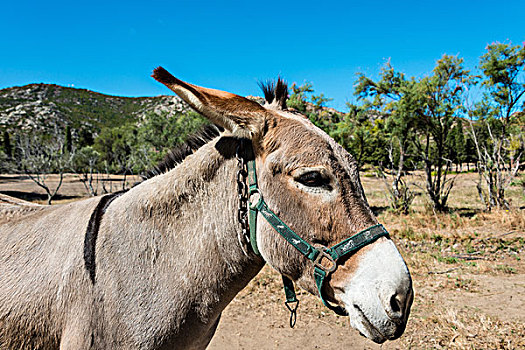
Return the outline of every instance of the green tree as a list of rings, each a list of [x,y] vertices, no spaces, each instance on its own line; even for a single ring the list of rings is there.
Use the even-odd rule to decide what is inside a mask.
[[[78,130],[78,138],[76,142],[76,147],[81,148],[82,148],[86,146],[93,146],[94,142],[94,138],[95,139],[91,130],[87,128],[83,127]]]
[[[412,87],[417,105],[417,131],[418,135],[414,138],[414,143],[424,167],[426,183],[426,190],[434,210],[439,211],[445,211],[447,199],[454,184],[455,177],[448,178],[452,162],[445,157],[450,153],[449,149],[450,145],[447,141],[451,129],[454,122],[464,109],[463,102],[463,93],[466,87],[472,84],[472,78],[469,71],[463,68],[463,59],[454,56],[444,55],[437,63],[432,75],[423,78]]]
[[[456,165],[456,171],[460,171],[461,167],[463,163],[466,159],[466,142],[463,125],[463,122],[461,118],[455,118],[454,125],[451,130],[446,141],[447,143],[447,159]]]
[[[13,156],[13,151],[11,143],[10,136],[9,132],[6,130],[4,130],[3,135],[3,150],[5,154],[7,159],[8,159]]]
[[[131,155],[134,148],[137,147],[138,142],[137,138],[138,130],[134,125],[124,125],[118,127],[102,129],[100,133],[95,139],[94,148],[100,155],[100,161],[107,165],[107,172],[114,173],[126,173],[129,168]]]
[[[307,113],[307,101],[309,94],[314,92],[312,83],[306,82],[303,85],[299,86],[294,82],[291,87],[292,92],[289,97],[287,101],[287,106],[295,109],[303,113]]]
[[[321,109],[326,106],[326,103],[331,101],[333,100],[332,98],[328,98],[322,93],[319,95],[313,95],[311,96],[311,100],[316,109],[320,110]]]
[[[416,111],[418,105],[413,92],[414,81],[406,79],[403,73],[397,72],[388,61],[381,71],[379,81],[374,81],[362,74],[358,74],[358,80],[355,86],[355,94],[359,100],[372,99],[366,102],[371,106],[370,113],[375,114],[385,119],[386,126],[383,130],[381,135],[385,141],[381,144],[372,145],[373,149],[387,150],[387,157],[376,157],[379,161],[378,171],[386,183],[389,193],[391,207],[396,211],[407,213],[414,197],[404,179],[406,164],[410,142],[414,137],[414,126],[416,122]],[[392,179],[387,179],[386,173],[387,167]]]
[[[139,126],[129,124],[116,127],[103,129],[94,141],[94,148],[100,155],[100,162],[108,166],[108,171],[126,174],[131,173],[140,173],[151,167],[162,159],[169,150],[183,143],[189,135],[202,128],[208,122],[194,111],[186,113],[164,114],[151,113],[147,115]]]
[[[385,141],[383,135],[384,124],[382,120],[374,117],[374,112],[371,110],[369,105],[359,106],[348,103],[349,112],[343,116],[338,118],[334,124],[326,130],[329,135],[351,153],[357,161],[359,170],[367,163],[378,164],[385,157],[384,146]]]
[[[157,161],[163,158],[167,151],[181,144],[192,134],[201,129],[204,125],[208,123],[205,119],[195,112],[189,112],[185,113],[179,113],[171,115],[151,113],[146,118],[143,124],[138,131],[139,142],[143,144],[149,145],[152,153],[152,158]]]
[[[297,86],[294,82],[291,87],[292,92],[287,102],[287,106],[295,109],[306,115],[315,125],[329,134],[335,131],[337,122],[338,124],[342,119],[342,114],[337,112],[334,110],[325,108],[326,103],[333,99],[327,97],[322,93],[318,95],[314,95],[313,85],[307,82],[301,86]]]
[[[463,118],[458,118],[455,125],[454,145],[456,156],[456,162],[459,166],[459,169],[461,172],[463,163],[467,160],[467,141],[465,137],[465,132],[463,124]]]
[[[480,67],[483,74],[482,79],[482,86],[485,90],[484,99],[472,113],[483,132],[476,132],[475,127],[471,128],[479,159],[478,168],[479,176],[478,191],[487,211],[493,207],[510,209],[510,203],[506,200],[505,191],[518,171],[523,150],[523,123],[521,116],[524,107],[525,83],[525,46],[513,46],[509,43],[494,43],[487,46],[487,51],[480,59]],[[484,132],[487,137],[482,137]]]
[[[63,152],[71,153],[73,149],[73,143],[71,129],[70,125],[67,125],[65,129],[65,139]]]

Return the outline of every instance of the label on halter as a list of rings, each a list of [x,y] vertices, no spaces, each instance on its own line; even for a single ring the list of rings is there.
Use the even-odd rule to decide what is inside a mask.
[[[362,231],[347,239],[337,244],[329,249],[330,254],[334,259],[338,259],[342,256],[359,249],[364,246],[379,238],[383,236],[388,236],[388,231],[380,224],[376,225]]]

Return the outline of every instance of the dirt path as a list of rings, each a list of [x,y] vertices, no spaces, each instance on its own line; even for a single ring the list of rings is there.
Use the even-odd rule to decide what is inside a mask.
[[[473,309],[502,320],[506,319],[520,321],[525,323],[525,274],[518,274],[494,276],[488,275],[475,275],[465,274],[462,278],[470,279],[477,284],[472,292],[459,290],[447,291],[446,295],[441,295],[440,302],[449,307],[456,306],[462,306],[466,309]]]

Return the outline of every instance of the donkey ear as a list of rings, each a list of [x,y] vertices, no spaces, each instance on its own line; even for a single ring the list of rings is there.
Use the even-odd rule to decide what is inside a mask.
[[[267,113],[266,109],[256,102],[234,94],[218,90],[205,88],[184,82],[176,78],[163,68],[158,66],[153,72],[152,77],[159,82],[165,85],[174,92],[194,109],[212,122],[224,128],[237,136],[248,137],[250,138],[262,130]]]

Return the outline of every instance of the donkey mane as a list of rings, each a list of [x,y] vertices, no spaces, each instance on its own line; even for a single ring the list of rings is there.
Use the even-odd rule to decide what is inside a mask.
[[[163,159],[156,165],[141,175],[142,179],[146,180],[174,169],[178,165],[187,157],[215,138],[219,136],[224,129],[214,124],[208,124],[199,131],[194,134],[189,136],[187,140],[182,144],[170,150]],[[282,109],[286,109],[286,101],[288,97],[288,87],[286,82],[278,76],[277,81],[269,80],[263,82],[259,80],[258,84],[261,89],[268,104],[276,103]]]
[[[272,80],[268,80],[265,82],[260,81],[258,84],[264,94],[265,99],[268,104],[276,103],[280,108],[284,110],[287,109],[286,102],[288,98],[288,87],[286,82],[279,76],[276,82]]]
[[[201,130],[192,135],[190,135],[184,143],[170,150],[166,155],[163,160],[151,169],[140,176],[145,180],[164,173],[175,168],[179,164],[187,157],[215,138],[219,136],[224,129],[214,124],[209,124],[204,126]]]

